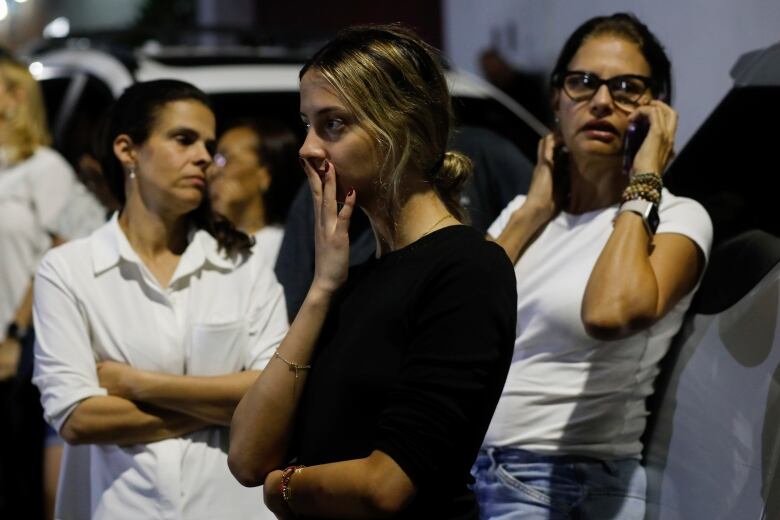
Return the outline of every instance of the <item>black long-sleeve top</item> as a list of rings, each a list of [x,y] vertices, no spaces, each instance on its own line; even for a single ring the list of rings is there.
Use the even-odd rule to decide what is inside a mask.
[[[513,351],[516,317],[516,286],[513,268],[504,251],[468,226],[452,226],[432,233],[405,248],[351,268],[347,280],[328,315],[316,349],[299,410],[292,453],[305,466],[367,457],[375,449],[388,454],[413,481],[419,491],[410,506],[397,519],[478,519],[476,501],[468,487],[470,472],[504,384]]]

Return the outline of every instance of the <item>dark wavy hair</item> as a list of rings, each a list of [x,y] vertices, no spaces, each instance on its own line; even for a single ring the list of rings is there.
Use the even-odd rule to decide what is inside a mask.
[[[191,84],[176,80],[157,80],[137,83],[131,86],[116,100],[107,113],[101,125],[99,141],[98,158],[110,190],[122,207],[126,203],[125,184],[125,172],[121,163],[114,153],[113,146],[116,137],[122,134],[128,135],[137,146],[144,143],[151,134],[159,114],[166,104],[177,101],[196,101],[211,109],[210,103],[206,94]],[[212,210],[209,197],[204,196],[200,206],[190,213],[191,222],[195,227],[205,230],[217,240],[220,248],[225,250],[230,255],[247,252],[253,244],[253,240],[247,235],[237,230],[232,223]]]
[[[259,164],[268,168],[271,180],[268,189],[262,195],[266,219],[269,224],[283,224],[286,220],[291,203],[305,177],[299,161],[300,140],[290,127],[278,119],[266,118],[243,118],[233,121],[227,125],[223,134],[229,130],[240,128],[250,130],[255,136],[258,145],[253,148]]]
[[[651,68],[651,83],[650,88],[654,97],[671,104],[672,92],[671,63],[662,45],[655,35],[634,14],[619,12],[608,16],[600,16],[589,19],[577,28],[569,37],[564,44],[551,74],[551,87],[560,87],[560,80],[567,71],[569,64],[586,39],[596,36],[605,35],[610,35],[619,37],[636,44]]]

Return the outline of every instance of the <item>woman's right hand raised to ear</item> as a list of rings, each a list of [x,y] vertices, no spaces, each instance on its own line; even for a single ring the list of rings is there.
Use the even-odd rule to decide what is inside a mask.
[[[349,264],[349,239],[348,232],[350,220],[356,201],[356,191],[351,188],[345,197],[344,204],[340,209],[336,198],[337,188],[335,167],[325,159],[316,170],[310,160],[302,159],[301,161],[311,189],[314,209],[315,271],[311,287],[331,296],[346,280]]]
[[[551,220],[559,210],[560,201],[556,190],[560,190],[560,187],[556,187],[554,181],[554,152],[557,140],[554,133],[550,133],[539,140],[537,155],[537,162],[534,168],[531,181],[524,205],[543,215],[547,220]]]
[[[562,191],[562,186],[555,186],[554,171],[554,151],[556,143],[556,137],[551,133],[542,138],[539,143],[537,164],[534,169],[529,189],[524,203],[510,215],[505,227],[495,239],[498,244],[503,247],[512,262],[516,263],[525,250],[538,234],[555,216],[560,209],[561,204],[557,195]]]

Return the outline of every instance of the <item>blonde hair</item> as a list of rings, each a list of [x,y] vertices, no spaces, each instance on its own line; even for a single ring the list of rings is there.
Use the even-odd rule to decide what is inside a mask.
[[[11,59],[3,58],[0,62],[0,82],[10,97],[16,97],[19,92],[23,93],[23,101],[18,103],[14,109],[0,112],[0,124],[4,126],[2,147],[6,150],[7,160],[12,164],[25,160],[32,155],[38,147],[49,145],[51,141],[43,98],[39,84],[24,65]]]
[[[451,213],[464,220],[468,217],[460,202],[460,194],[472,171],[471,161],[461,153],[447,150],[453,118],[449,92],[437,51],[408,29],[396,24],[353,27],[342,31],[311,58],[301,71],[300,78],[310,69],[317,70],[330,83],[359,122],[379,145],[378,153],[385,155],[380,168],[380,184],[385,190],[390,216],[396,215],[403,195],[401,190],[405,171],[414,170],[422,173]]]

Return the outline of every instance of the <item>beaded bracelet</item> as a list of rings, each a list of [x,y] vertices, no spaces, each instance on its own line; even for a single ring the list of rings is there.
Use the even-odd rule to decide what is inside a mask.
[[[621,196],[621,204],[630,200],[641,199],[647,200],[656,204],[660,204],[661,196],[663,185],[661,177],[658,173],[652,172],[634,174],[628,185],[623,192]]]
[[[646,185],[634,185],[626,188],[621,196],[621,203],[640,198],[658,204],[660,203],[661,195],[660,191],[652,188]]]
[[[633,175],[630,182],[632,183],[636,182],[650,184],[655,188],[661,190],[663,183],[660,175],[654,172],[648,172],[646,173],[641,173]]]
[[[298,378],[298,372],[301,370],[307,370],[311,368],[311,365],[303,365],[292,362],[286,359],[277,352],[279,351],[274,351],[274,357],[279,359],[283,362],[288,366],[290,371],[294,371],[296,381]]]
[[[301,465],[296,465],[292,466],[289,466],[283,470],[282,477],[279,486],[279,491],[283,500],[288,506],[292,495],[292,491],[290,485],[291,480],[294,475],[300,473],[305,466]]]

